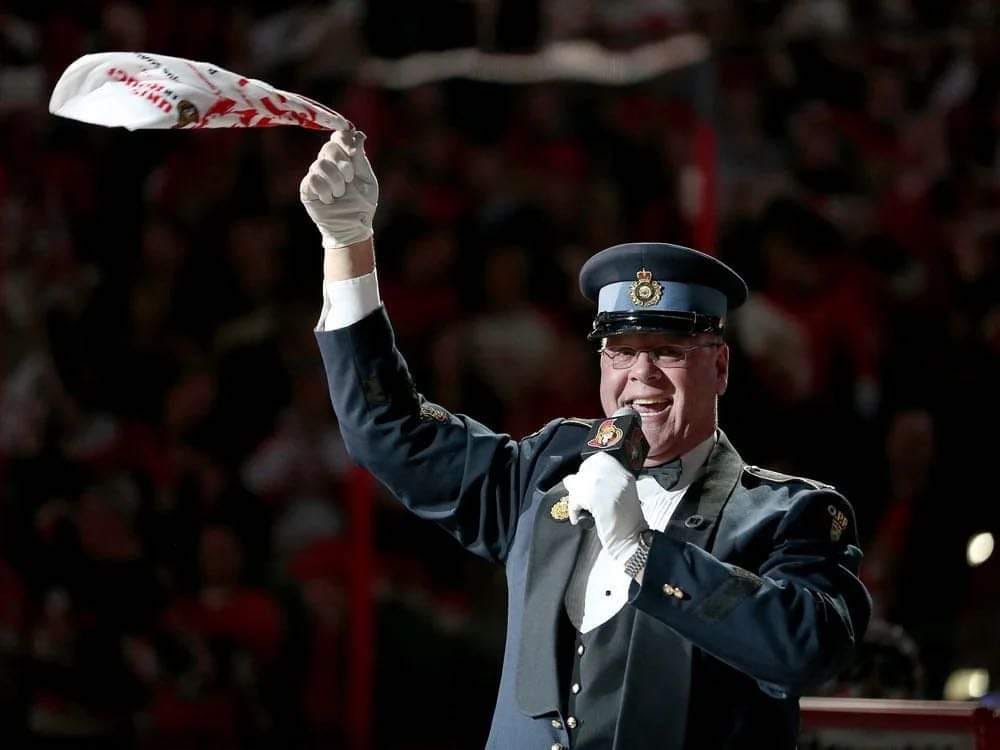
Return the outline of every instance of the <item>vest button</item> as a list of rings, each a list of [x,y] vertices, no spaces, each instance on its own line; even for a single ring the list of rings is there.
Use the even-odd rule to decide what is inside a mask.
[[[575,683],[570,687],[571,691],[573,694],[577,694],[581,691],[581,687],[579,683]]]
[[[552,743],[550,750],[565,750],[564,746],[558,743],[554,743],[553,745]]]
[[[577,650],[577,654],[581,656],[584,655],[585,651],[585,646],[581,644],[581,645],[578,646]]]
[[[578,724],[577,718],[571,716],[567,718],[566,723],[567,727],[571,729],[575,729]]]

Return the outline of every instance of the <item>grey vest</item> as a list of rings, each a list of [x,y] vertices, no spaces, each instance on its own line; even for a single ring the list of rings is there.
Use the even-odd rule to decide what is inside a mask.
[[[607,622],[585,634],[577,634],[572,646],[574,657],[570,673],[570,686],[567,692],[566,721],[573,749],[584,750],[605,749],[612,746],[622,701],[622,691],[629,645],[635,616],[635,609],[627,606]]]
[[[623,688],[636,613],[634,608],[627,605],[609,620],[587,633],[580,633],[587,579],[601,548],[596,532],[591,529],[584,533],[564,597],[565,611],[562,621],[559,642],[561,649],[572,648],[572,659],[560,658],[560,685],[565,686],[563,711],[573,750],[605,750],[613,744],[623,699]],[[660,654],[672,663],[686,663],[689,657],[684,642],[678,637],[674,653]],[[686,694],[661,696],[663,708],[683,706],[687,698]],[[660,483],[669,489],[679,477],[679,463],[669,478],[669,484]],[[674,739],[682,741],[682,734]]]

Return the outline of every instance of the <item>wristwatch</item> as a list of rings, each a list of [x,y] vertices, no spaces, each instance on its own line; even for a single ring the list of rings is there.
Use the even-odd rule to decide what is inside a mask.
[[[647,561],[654,537],[655,533],[652,529],[647,528],[639,532],[638,543],[638,548],[628,560],[625,564],[625,571],[631,578],[635,579],[644,568]]]

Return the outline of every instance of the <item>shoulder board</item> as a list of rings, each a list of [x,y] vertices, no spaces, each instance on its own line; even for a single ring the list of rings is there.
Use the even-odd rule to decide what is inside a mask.
[[[535,437],[548,428],[557,428],[567,424],[571,424],[589,429],[593,424],[595,420],[591,420],[579,418],[563,418],[548,423],[529,435],[525,436],[522,440],[526,440]]]
[[[766,481],[779,483],[800,482],[804,483],[815,489],[834,489],[833,486],[816,480],[797,476],[789,475],[759,467],[754,465],[745,465],[743,468],[744,472],[759,479]]]

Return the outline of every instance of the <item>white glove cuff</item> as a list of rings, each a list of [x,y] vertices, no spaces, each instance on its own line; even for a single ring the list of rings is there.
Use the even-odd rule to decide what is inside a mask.
[[[321,229],[322,241],[322,247],[326,250],[342,249],[369,239],[373,236],[373,231],[370,225],[360,222],[353,218],[341,220],[328,218],[325,223],[329,226]]]

